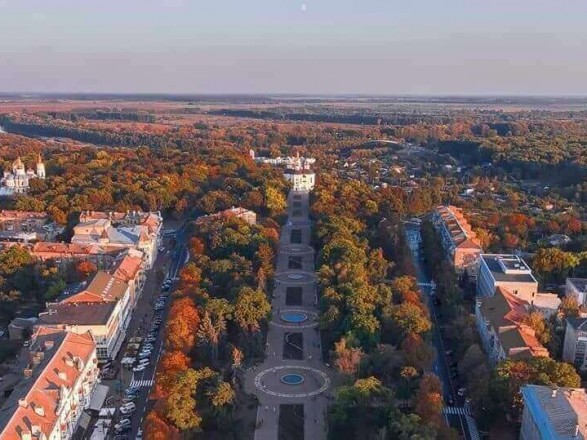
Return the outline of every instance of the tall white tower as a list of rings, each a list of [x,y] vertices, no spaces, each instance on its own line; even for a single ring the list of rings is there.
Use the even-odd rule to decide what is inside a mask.
[[[45,179],[46,175],[45,170],[45,166],[42,160],[41,154],[39,154],[37,160],[36,167],[36,171],[37,177],[41,179]]]

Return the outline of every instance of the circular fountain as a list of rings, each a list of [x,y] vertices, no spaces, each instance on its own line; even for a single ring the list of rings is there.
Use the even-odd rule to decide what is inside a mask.
[[[292,312],[285,312],[281,314],[281,318],[284,322],[293,323],[300,323],[308,320],[308,316],[306,313],[294,311],[290,311]]]
[[[286,374],[281,377],[281,382],[288,385],[301,385],[304,381],[305,380],[303,375],[294,373],[289,373],[291,374]]]

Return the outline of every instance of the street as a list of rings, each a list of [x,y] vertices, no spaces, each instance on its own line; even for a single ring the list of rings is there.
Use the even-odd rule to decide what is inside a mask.
[[[436,350],[436,357],[433,366],[434,373],[440,378],[443,386],[443,396],[446,403],[463,403],[457,394],[458,388],[457,384],[451,380],[449,364],[451,361],[446,353],[447,349],[444,345],[436,311],[436,307],[433,302],[434,294],[434,288],[432,280],[426,275],[420,255],[420,244],[421,240],[419,226],[413,223],[405,224],[406,239],[410,248],[414,265],[416,270],[416,278],[421,291],[425,294],[433,326],[432,333],[433,342]],[[446,418],[449,424],[460,432],[462,437],[468,440],[475,440],[480,439],[475,422],[466,405],[452,406],[447,405],[444,410]]]
[[[138,336],[144,338],[149,331],[149,326],[155,313],[154,306],[161,291],[161,281],[157,281],[157,273],[160,269],[166,274],[165,279],[171,280],[170,293],[175,289],[178,275],[181,268],[187,260],[188,253],[185,243],[185,233],[182,227],[175,235],[175,247],[170,246],[170,238],[164,241],[165,250],[159,253],[158,257],[152,269],[148,271],[147,277],[142,295],[134,312],[127,333],[127,338],[115,361],[116,366],[119,367],[119,375],[117,379],[110,381],[103,380],[103,384],[110,386],[110,392],[104,407],[119,407],[128,387],[138,387],[138,395],[134,402],[137,408],[131,415],[124,416],[118,411],[112,424],[124,418],[130,418],[132,423],[130,432],[125,432],[121,438],[138,439],[142,438],[142,425],[146,414],[153,404],[148,397],[155,378],[156,369],[164,346],[165,330],[165,324],[171,300],[167,301],[161,315],[162,323],[154,341],[152,353],[149,358],[150,363],[143,371],[137,372],[120,364],[130,337]],[[108,438],[116,438],[112,428]]]

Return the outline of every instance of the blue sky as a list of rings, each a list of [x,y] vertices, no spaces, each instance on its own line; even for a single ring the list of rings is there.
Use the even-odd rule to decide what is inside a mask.
[[[554,94],[587,95],[587,1],[577,0],[207,0],[0,0],[0,91],[81,92],[251,93],[470,94]]]

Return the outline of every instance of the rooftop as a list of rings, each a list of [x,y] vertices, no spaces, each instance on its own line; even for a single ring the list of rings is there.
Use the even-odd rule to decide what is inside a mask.
[[[88,286],[83,290],[65,300],[64,303],[87,302],[110,302],[115,301],[123,297],[128,288],[127,284],[108,273],[103,271],[98,271]]]
[[[523,323],[524,317],[528,314],[529,304],[525,301],[517,297],[506,289],[498,287],[495,296],[491,297],[478,297],[478,306],[483,317],[496,332],[504,351],[508,357],[517,358],[521,357],[542,356],[548,356],[548,350],[542,346],[536,337],[534,331],[528,326]]]
[[[47,311],[40,314],[36,325],[40,326],[45,325],[84,325],[88,326],[95,325],[106,325],[116,306],[116,302],[77,302],[71,303],[63,302],[48,305]]]
[[[548,386],[532,385],[526,385],[521,388],[525,403],[536,419],[543,421],[538,426],[541,430],[542,438],[557,440],[585,439],[587,434],[587,396],[584,389],[564,388],[553,388]]]
[[[518,256],[510,254],[481,254],[482,259],[491,273],[496,282],[508,282],[531,283],[537,283],[537,281],[532,274],[531,270],[525,261]]]
[[[33,432],[34,425],[44,434],[48,436],[58,420],[58,408],[64,393],[69,393],[79,378],[81,369],[90,361],[95,350],[95,343],[90,333],[80,335],[63,331],[41,328],[34,334],[29,354],[31,362],[22,380],[15,388],[0,410],[0,426],[4,428],[0,433],[0,440],[21,440],[21,434],[25,432]]]

